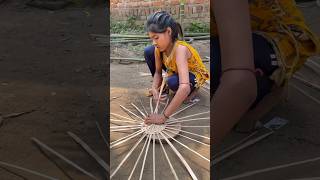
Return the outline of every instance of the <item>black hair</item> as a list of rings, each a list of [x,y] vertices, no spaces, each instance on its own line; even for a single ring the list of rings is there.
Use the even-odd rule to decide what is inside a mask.
[[[172,35],[171,33],[172,40],[173,42],[178,39],[179,35],[183,38],[183,34],[181,25],[174,20],[171,16],[170,14],[165,11],[158,11],[148,16],[147,20],[146,27],[147,32],[162,33],[166,31],[169,26],[172,30]]]

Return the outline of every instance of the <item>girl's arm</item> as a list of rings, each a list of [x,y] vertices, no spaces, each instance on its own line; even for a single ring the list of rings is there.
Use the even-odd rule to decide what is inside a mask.
[[[158,53],[155,53],[155,64],[156,68],[155,73],[153,79],[152,88],[152,92],[155,99],[157,99],[159,94],[159,88],[161,85],[163,79],[162,76],[162,63],[161,61]],[[155,50],[156,52],[156,49]]]
[[[188,96],[191,90],[190,87],[189,82],[189,75],[188,64],[187,60],[189,56],[192,56],[187,47],[181,45],[177,47],[176,54],[176,62],[178,71],[179,81],[179,87],[174,97],[164,112],[164,114],[168,117],[173,114]]]
[[[252,35],[250,24],[249,5],[247,0],[215,0],[213,5],[215,18],[216,19],[221,49],[222,65],[222,71],[229,68],[243,68],[254,69]],[[211,103],[211,117],[213,117],[213,124],[211,132],[213,133],[213,138],[214,144],[218,143],[232,128],[246,112],[254,101],[257,93],[256,86],[256,79],[253,73],[247,70],[233,70],[224,72],[221,78],[219,87],[214,95],[214,99]]]

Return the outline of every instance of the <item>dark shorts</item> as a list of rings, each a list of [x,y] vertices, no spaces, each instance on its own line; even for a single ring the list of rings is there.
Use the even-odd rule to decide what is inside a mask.
[[[254,58],[254,62],[256,70],[262,71],[262,73],[256,75],[257,83],[257,95],[256,99],[251,108],[255,107],[256,104],[262,100],[264,96],[270,92],[272,87],[274,83],[269,77],[278,67],[275,63],[273,66],[273,61],[277,61],[274,51],[271,44],[263,37],[257,34],[253,34],[253,42]],[[221,66],[221,60],[219,40],[216,36],[211,39],[211,61],[210,65],[211,77],[211,84],[212,94],[216,91],[218,87],[220,82],[221,72],[222,67]]]

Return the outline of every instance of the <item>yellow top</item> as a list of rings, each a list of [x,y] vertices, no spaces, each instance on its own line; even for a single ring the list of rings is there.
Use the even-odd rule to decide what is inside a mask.
[[[277,56],[279,66],[281,67],[274,72],[271,77],[279,86],[288,80],[293,74],[296,71],[304,64],[308,57],[318,54],[320,51],[320,40],[315,34],[311,32],[309,28],[305,23],[304,17],[300,11],[296,6],[294,0],[249,0],[250,4],[251,25],[254,32],[263,36],[272,44]],[[218,35],[215,20],[212,26],[213,35]]]
[[[196,87],[201,87],[205,82],[205,81],[210,79],[209,73],[202,61],[200,56],[196,50],[189,44],[184,41],[176,40],[175,44],[169,57],[163,54],[163,57],[162,62],[165,66],[167,69],[168,76],[170,76],[174,74],[174,73],[178,73],[178,69],[176,63],[176,48],[179,44],[180,45],[187,47],[191,54],[191,57],[187,60],[188,62],[188,66],[189,72],[193,73],[195,75],[196,79]],[[159,58],[160,56],[160,52],[156,47],[155,52],[155,53]]]

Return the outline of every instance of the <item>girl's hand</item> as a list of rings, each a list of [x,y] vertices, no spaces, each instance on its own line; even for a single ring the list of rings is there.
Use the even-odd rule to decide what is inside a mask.
[[[159,91],[156,89],[152,89],[152,92],[153,98],[156,102],[157,101],[159,97]],[[166,100],[167,96],[166,94],[162,94],[160,97],[160,101],[162,101]]]
[[[145,118],[145,124],[164,124],[166,121],[166,119],[163,114],[151,114]]]

